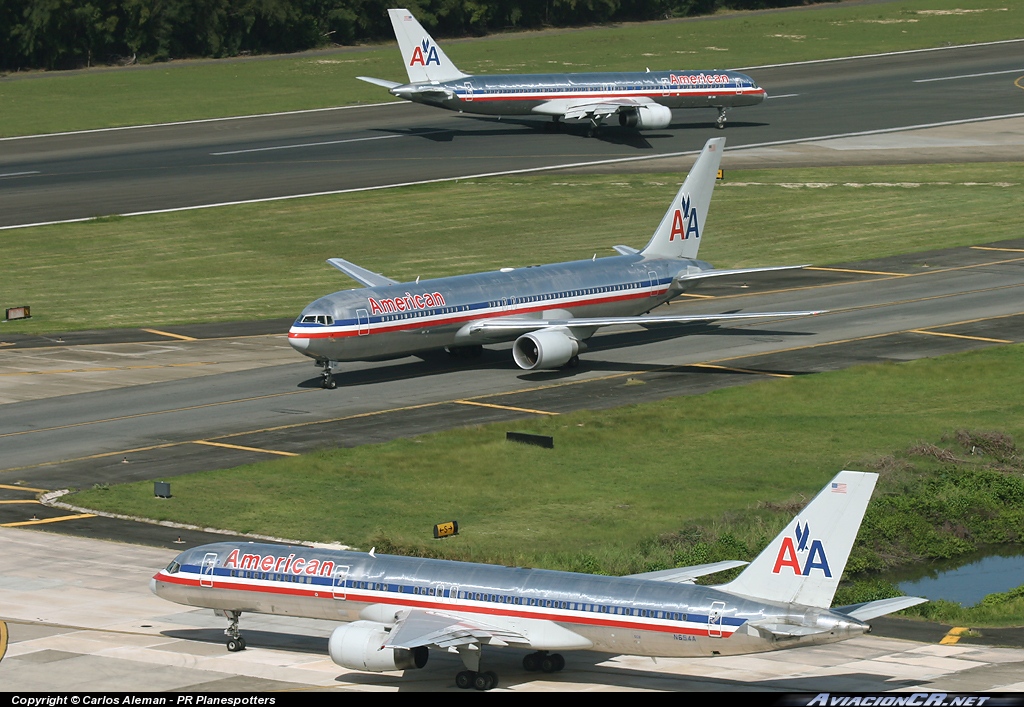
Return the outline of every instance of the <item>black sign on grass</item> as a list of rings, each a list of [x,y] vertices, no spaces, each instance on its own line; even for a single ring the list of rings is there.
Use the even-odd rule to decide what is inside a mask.
[[[512,432],[506,432],[506,440],[523,444],[527,444],[549,449],[553,449],[553,437],[533,434]]]

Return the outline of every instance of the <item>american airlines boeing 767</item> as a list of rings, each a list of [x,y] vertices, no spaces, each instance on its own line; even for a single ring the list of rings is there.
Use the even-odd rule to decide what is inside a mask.
[[[499,682],[495,672],[481,669],[483,647],[509,646],[533,650],[522,659],[525,671],[558,672],[566,663],[558,651],[581,650],[660,657],[692,657],[745,654],[841,641],[869,631],[868,620],[921,603],[926,599],[905,596],[830,609],[831,604],[877,479],[877,474],[842,470],[734,581],[716,586],[695,586],[696,578],[747,564],[731,561],[616,577],[470,563],[291,546],[230,542],[201,546],[181,553],[150,581],[154,594],[185,606],[213,608],[229,620],[227,647],[234,652],[246,648],[237,626],[243,611],[347,622],[332,632],[328,650],[333,662],[353,670],[380,672],[423,668],[432,649],[458,653],[466,667],[454,679],[459,688],[493,689]]]
[[[590,123],[589,134],[593,134],[606,119],[617,116],[618,125],[640,129],[661,129],[670,126],[673,108],[714,108],[718,110],[717,127],[724,128],[727,108],[760,104],[767,94],[747,75],[735,71],[717,70],[695,70],[564,74],[466,75],[457,68],[407,9],[389,9],[389,13],[409,79],[407,84],[369,77],[356,78],[386,88],[395,96],[418,103],[466,113],[502,116],[550,116],[556,125],[560,120]]]
[[[366,287],[329,294],[308,305],[289,330],[290,345],[323,366],[323,387],[336,388],[333,373],[339,362],[396,358],[434,349],[473,353],[483,345],[514,340],[513,359],[523,369],[552,369],[575,365],[588,340],[601,327],[622,324],[682,323],[812,315],[818,311],[643,315],[707,279],[806,266],[718,269],[696,258],[725,142],[724,137],[709,140],[645,248],[640,250],[624,245],[615,246],[618,256],[441,278],[402,284],[337,257],[327,261]]]

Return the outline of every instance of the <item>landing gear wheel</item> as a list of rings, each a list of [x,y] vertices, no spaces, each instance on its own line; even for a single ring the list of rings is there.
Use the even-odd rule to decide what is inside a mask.
[[[564,658],[559,654],[551,654],[544,656],[541,660],[541,670],[546,673],[558,672],[564,668],[565,664]]]
[[[580,362],[579,356],[577,355],[569,359],[569,360],[564,367],[568,369],[574,369],[578,367]]]
[[[492,689],[498,685],[498,675],[492,671],[488,671],[477,673],[473,681],[473,687],[479,691],[487,691]]]
[[[724,129],[727,119],[725,114],[726,110],[724,107],[719,107],[718,110],[719,114],[716,120],[716,129]]]
[[[227,642],[227,648],[229,652],[239,652],[245,650],[246,646],[245,642],[243,638],[239,637],[240,638],[230,638]]]
[[[545,654],[538,652],[526,654],[523,659],[523,668],[528,672],[535,672],[541,670],[541,662]]]
[[[324,389],[333,390],[337,388],[337,383],[332,377],[328,376],[323,381],[322,386]]]
[[[456,685],[459,689],[468,689],[473,686],[478,673],[472,671],[467,670],[458,672],[455,679]]]

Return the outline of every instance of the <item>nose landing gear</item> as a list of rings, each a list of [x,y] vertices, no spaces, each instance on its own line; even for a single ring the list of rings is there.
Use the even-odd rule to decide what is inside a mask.
[[[727,120],[726,115],[726,108],[722,106],[718,106],[718,116],[716,120],[716,129],[724,129]]]

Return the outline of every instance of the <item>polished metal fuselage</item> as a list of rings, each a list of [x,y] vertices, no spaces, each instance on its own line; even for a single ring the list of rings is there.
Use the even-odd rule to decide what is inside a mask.
[[[867,625],[830,610],[745,599],[714,588],[658,581],[415,558],[276,545],[225,542],[196,548],[180,554],[171,566],[155,575],[150,586],[158,596],[188,606],[342,621],[371,620],[390,626],[403,611],[417,609],[461,617],[472,623],[519,633],[523,638],[511,643],[546,650],[590,649],[605,652],[657,656],[701,656],[740,654],[843,640],[865,632]],[[815,634],[782,638],[753,624],[813,627]]]
[[[748,76],[739,72],[719,70],[701,71],[605,72],[573,74],[474,75],[451,81],[407,84],[391,88],[391,93],[404,99],[461,112],[505,116],[538,114],[537,108],[551,101],[563,101],[570,103],[623,100],[650,101],[670,108],[733,107],[756,105],[765,99],[767,93]]]
[[[494,334],[485,339],[467,332],[466,324],[482,319],[511,316],[536,318],[638,316],[679,295],[684,289],[672,281],[679,274],[712,269],[704,261],[676,258],[645,259],[641,254],[634,254],[426,280],[418,282],[341,291],[322,297],[305,308],[290,330],[289,341],[299,351],[320,361],[351,361],[394,358],[432,349],[463,345],[496,343],[517,338],[518,334]],[[333,325],[303,321],[316,314],[332,317]],[[585,340],[593,331],[575,331],[576,337]]]

